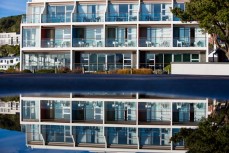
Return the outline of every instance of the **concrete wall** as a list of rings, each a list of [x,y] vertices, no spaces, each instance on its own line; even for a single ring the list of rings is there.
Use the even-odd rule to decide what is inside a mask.
[[[182,74],[199,75],[229,75],[229,63],[172,63],[171,66],[171,74]]]

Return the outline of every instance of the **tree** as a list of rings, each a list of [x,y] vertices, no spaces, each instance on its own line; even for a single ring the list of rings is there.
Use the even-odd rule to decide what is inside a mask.
[[[11,54],[16,55],[14,56],[19,56],[20,54],[20,46],[18,45],[12,46],[14,45],[2,45],[0,48],[0,56],[4,56],[2,57],[9,56]]]
[[[185,144],[185,147],[188,148],[188,153],[208,153],[212,152],[217,153],[224,153],[229,152],[229,122],[228,118],[229,114],[229,105],[226,101],[226,104],[224,108],[223,108],[219,105],[216,110],[208,119],[204,119],[199,123],[198,128],[194,129],[188,129],[182,128],[180,132],[174,135],[170,140],[176,143],[184,140]]]
[[[181,19],[182,22],[188,22],[197,21],[199,24],[200,28],[202,28],[204,32],[211,34],[214,40],[214,42],[217,46],[219,48],[224,52],[228,59],[229,59],[229,8],[229,0],[189,0],[191,1],[185,3],[185,10],[183,10],[179,8],[174,8],[172,11],[173,14]],[[220,39],[217,38],[219,37]]]

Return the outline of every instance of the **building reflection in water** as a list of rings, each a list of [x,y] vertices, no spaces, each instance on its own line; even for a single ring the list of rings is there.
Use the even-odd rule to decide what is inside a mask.
[[[140,152],[155,152],[163,150],[185,150],[183,142],[175,143],[170,142],[170,137],[179,131],[181,127],[195,128],[200,121],[202,117],[207,117],[208,113],[208,99],[159,97],[154,95],[134,93],[117,93],[113,94],[105,93],[71,93],[67,94],[45,95],[20,95],[21,107],[21,124],[26,127],[26,141],[27,145],[33,148],[39,148],[72,149],[79,150],[110,151],[123,151],[123,149],[129,152],[137,151]]]

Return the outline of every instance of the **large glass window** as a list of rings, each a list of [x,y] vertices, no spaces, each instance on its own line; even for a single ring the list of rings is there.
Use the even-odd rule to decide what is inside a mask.
[[[74,5],[60,6],[52,6],[48,5],[47,14],[42,15],[42,22],[44,23],[46,22],[51,23],[66,22],[70,22],[71,20],[71,13],[74,7],[72,6]]]
[[[132,58],[131,54],[125,53],[127,54],[106,54],[100,53],[102,54],[81,54],[81,65],[86,69],[84,70],[91,71],[103,71],[116,69],[131,68],[132,66]],[[84,57],[88,57],[89,55],[89,59]]]
[[[23,42],[22,43],[23,46],[21,47],[39,47],[39,39],[40,41],[39,32],[39,28],[26,28],[24,27],[22,31],[22,38]]]
[[[40,53],[33,54],[29,53],[25,53],[24,55],[23,53],[23,69],[28,69],[32,71],[42,69],[53,69],[63,67],[70,67],[70,55],[69,53],[63,54],[50,54]]]

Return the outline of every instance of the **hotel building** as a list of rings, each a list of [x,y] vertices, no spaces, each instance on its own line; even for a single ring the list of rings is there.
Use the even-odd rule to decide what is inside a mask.
[[[161,69],[173,62],[208,62],[208,39],[207,34],[203,34],[196,21],[183,23],[169,11],[176,6],[185,10],[185,0],[30,0],[27,4],[27,12],[22,21],[21,28],[21,33],[22,37],[21,44],[21,69],[28,69],[32,70],[43,69],[50,69],[62,67],[68,67],[72,69],[84,68],[85,71],[100,71],[127,68],[144,68]]]
[[[208,113],[208,99],[190,99],[168,98],[158,97],[147,94],[130,94],[126,93],[112,94],[95,94],[91,93],[75,94],[71,93],[54,96],[24,96],[20,96],[21,111],[20,115],[21,124],[26,126],[26,144],[32,148],[60,149],[77,150],[121,152],[185,152],[184,142],[174,143],[170,141],[171,136],[178,132],[182,127],[195,129],[202,117],[207,117]]]

